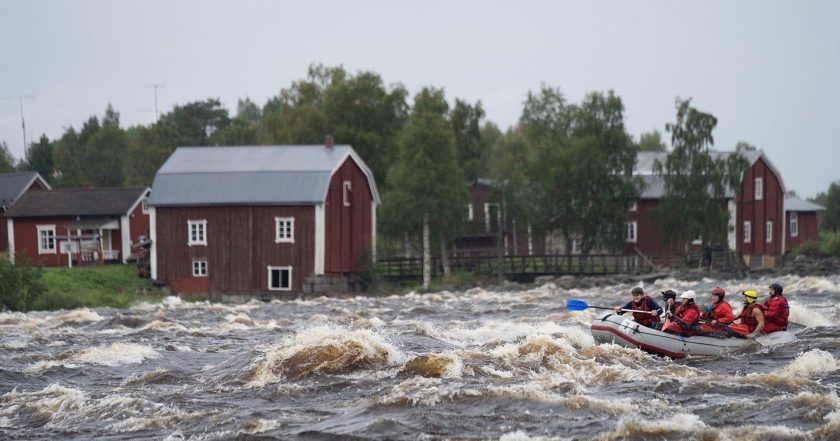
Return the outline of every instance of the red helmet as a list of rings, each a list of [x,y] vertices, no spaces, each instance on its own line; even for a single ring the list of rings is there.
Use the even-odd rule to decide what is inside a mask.
[[[719,287],[715,287],[711,292],[713,296],[714,295],[720,296],[721,299],[723,299],[725,295],[725,291],[723,288]]]

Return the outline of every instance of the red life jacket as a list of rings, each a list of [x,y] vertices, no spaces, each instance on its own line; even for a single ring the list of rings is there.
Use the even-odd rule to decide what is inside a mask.
[[[648,298],[645,294],[641,299],[639,304],[632,302],[633,309],[647,312],[645,313],[638,313],[634,312],[633,315],[635,321],[645,326],[650,327],[654,325],[659,322],[659,317],[648,312],[652,310],[648,307]]]
[[[738,317],[742,323],[747,325],[750,333],[752,333],[757,327],[758,323],[755,319],[752,314],[753,309],[757,307],[762,311],[762,315],[766,307],[763,305],[755,303],[752,303],[745,306],[744,307]],[[766,320],[765,325],[766,327]]]
[[[781,295],[777,295],[767,300],[764,305],[765,307],[765,325],[764,332],[767,333],[786,330],[788,324],[789,310],[789,306],[786,298]]]
[[[709,321],[714,320],[721,324],[727,324],[731,323],[735,318],[731,306],[726,301],[721,301],[715,305],[711,313],[708,317]]]
[[[696,324],[700,316],[700,311],[698,306],[694,303],[687,306],[680,304],[675,311],[674,316],[681,321],[684,325],[679,324],[679,321],[674,321],[669,325],[668,329],[674,333],[686,335],[697,335]]]

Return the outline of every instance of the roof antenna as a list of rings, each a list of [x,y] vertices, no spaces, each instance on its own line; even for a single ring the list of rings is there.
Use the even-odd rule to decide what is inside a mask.
[[[327,149],[332,149],[334,145],[334,141],[332,135],[326,135],[325,138],[324,144]]]

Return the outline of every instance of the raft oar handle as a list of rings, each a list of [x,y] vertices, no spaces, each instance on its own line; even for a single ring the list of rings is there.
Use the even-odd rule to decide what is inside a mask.
[[[614,307],[596,306],[588,305],[585,301],[579,300],[571,299],[567,301],[567,309],[574,311],[582,311],[590,308],[597,309],[614,310]],[[620,311],[625,312],[637,312],[641,313],[650,314],[651,311],[636,310],[630,309],[620,309]]]

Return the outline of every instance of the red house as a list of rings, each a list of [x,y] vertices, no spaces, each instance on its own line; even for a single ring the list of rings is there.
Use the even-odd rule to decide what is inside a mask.
[[[824,207],[801,199],[795,196],[790,196],[785,199],[786,228],[786,247],[790,249],[809,242],[818,242],[818,233],[817,212],[825,209]]]
[[[326,145],[214,147],[182,147],[177,149],[156,174],[150,201],[152,220],[151,272],[153,278],[182,293],[244,294],[296,292],[316,290],[315,285],[344,280],[361,270],[360,260],[366,249],[374,250],[376,238],[376,208],[381,200],[372,173],[350,145],[334,145],[329,140]]]
[[[32,191],[25,194],[6,212],[9,240],[9,253],[12,259],[23,257],[45,266],[82,265],[87,263],[124,262],[131,254],[132,244],[137,243],[141,237],[149,235],[149,216],[145,201],[149,194],[149,188],[105,188],[101,189],[64,189],[48,191]]]
[[[742,152],[748,161],[749,168],[740,185],[739,193],[729,192],[721,203],[730,213],[730,222],[727,234],[729,249],[736,251],[743,256],[745,263],[751,266],[773,266],[786,249],[786,243],[785,190],[781,175],[761,150]],[[639,200],[630,211],[628,220],[625,252],[632,253],[637,249],[648,256],[658,256],[683,253],[679,245],[665,243],[653,224],[650,212],[665,195],[663,178],[653,173],[653,165],[656,160],[664,162],[667,152],[639,152],[634,174],[641,177],[645,185]],[[732,155],[730,152],[714,152],[720,156]],[[702,237],[694,243],[699,247],[702,243]]]
[[[14,203],[18,199],[26,192],[32,190],[49,190],[51,189],[47,182],[36,172],[21,172],[17,173],[6,173],[0,174],[0,221],[3,221],[0,225],[0,252],[5,252],[8,248],[8,237],[9,237],[5,213]]]

